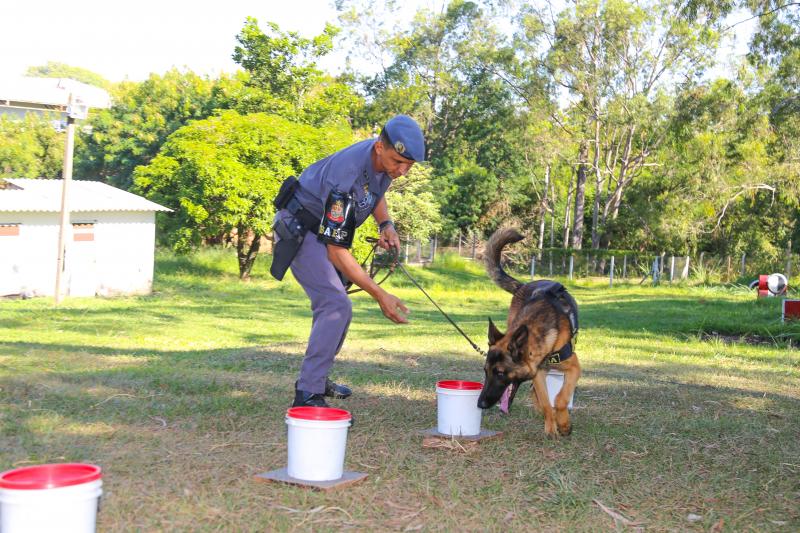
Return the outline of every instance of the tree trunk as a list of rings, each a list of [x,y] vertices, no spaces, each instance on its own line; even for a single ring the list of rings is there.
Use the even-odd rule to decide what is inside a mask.
[[[251,232],[240,224],[237,229],[237,255],[239,267],[239,272],[240,280],[246,281],[250,279],[251,270],[259,252],[261,243],[261,235],[257,232]],[[248,239],[251,235],[253,239]]]
[[[551,200],[551,206],[550,215],[551,219],[550,230],[550,240],[549,244],[550,248],[554,248],[554,228],[556,219],[555,208],[556,197],[555,192],[554,182],[551,180],[551,192],[550,196]],[[552,254],[551,259],[552,261]]]
[[[630,182],[632,178],[629,176],[630,170],[632,141],[635,130],[635,126],[631,125],[629,129],[625,147],[620,165],[619,175],[616,187],[612,195],[607,199],[604,211],[604,220],[610,213],[612,221],[617,218],[623,192],[625,188]]]
[[[545,175],[542,200],[540,210],[540,220],[539,229],[538,248],[540,251],[538,255],[539,259],[541,259],[541,251],[544,246],[544,239],[546,220],[548,209],[549,201],[550,175],[551,167],[548,163],[545,170]]]
[[[571,216],[571,203],[573,192],[573,183],[570,179],[568,190],[568,194],[565,205],[565,211],[563,227],[563,248],[565,249],[569,248],[570,244],[570,239]]]
[[[580,145],[576,184],[575,191],[575,210],[573,222],[572,241],[572,248],[581,250],[582,246],[585,201],[585,189],[588,152],[588,144],[586,140],[582,140]]]
[[[600,119],[595,114],[595,124],[594,153],[593,162],[595,173],[595,195],[593,204],[591,244],[592,249],[598,249],[600,244],[600,231],[599,224],[603,183],[603,175],[599,165],[600,161]]]

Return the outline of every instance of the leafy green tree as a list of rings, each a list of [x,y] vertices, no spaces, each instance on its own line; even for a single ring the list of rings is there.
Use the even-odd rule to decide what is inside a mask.
[[[328,24],[321,34],[312,38],[305,38],[294,32],[283,32],[275,22],[268,22],[264,32],[255,18],[248,17],[242,30],[237,36],[238,44],[234,50],[233,59],[244,68],[247,75],[242,77],[243,86],[239,91],[241,95],[232,107],[244,112],[265,112],[282,116],[291,120],[319,126],[329,121],[337,121],[342,117],[349,117],[361,105],[361,99],[345,84],[323,73],[316,64],[320,59],[332,51],[334,38],[340,30]]]
[[[409,27],[397,27],[380,23],[388,19],[374,14],[375,6],[365,2],[339,2],[346,36],[359,41],[354,46],[368,54],[363,59],[381,59],[382,69],[371,77],[354,77],[367,95],[368,103],[357,117],[357,125],[378,129],[392,114],[405,113],[415,117],[420,123],[425,134],[436,189],[451,189],[454,176],[467,179],[461,172],[468,168],[469,185],[484,192],[487,187],[495,188],[486,194],[493,200],[502,198],[497,189],[502,186],[504,192],[513,189],[512,182],[524,168],[524,154],[520,152],[519,130],[521,126],[519,101],[512,89],[497,76],[496,65],[514,54],[505,39],[478,2],[453,0],[440,12],[421,9]],[[488,213],[487,195],[479,197],[464,195],[458,201],[468,203],[458,214],[451,213],[447,194],[438,194],[443,212],[462,218],[449,221],[448,231],[462,228],[467,221],[478,222],[477,212]],[[377,35],[365,47],[360,40],[363,35]],[[506,204],[500,204],[491,212],[501,214]],[[388,3],[389,12],[393,6],[399,9],[403,5]],[[485,216],[481,223],[486,225],[489,217]]]
[[[26,76],[37,77],[62,78],[67,78],[108,90],[112,89],[112,84],[102,76],[88,69],[68,65],[63,63],[49,61],[44,65],[29,67],[26,72]]]
[[[386,196],[395,225],[402,238],[407,239],[426,239],[438,232],[441,228],[441,218],[438,201],[434,193],[434,185],[431,178],[432,170],[431,166],[427,164],[415,164],[406,176],[397,178],[393,182]]]
[[[34,113],[28,113],[21,120],[0,114],[0,176],[11,177],[40,178],[56,178],[60,176],[63,164],[64,136],[56,131],[52,124],[56,116],[44,116]]]
[[[300,102],[305,94],[318,80],[321,74],[316,64],[317,60],[331,51],[333,47],[333,38],[339,30],[328,23],[322,34],[311,39],[300,37],[296,32],[282,32],[275,22],[267,22],[268,32],[262,31],[255,18],[247,17],[243,30],[236,36],[239,43],[234,50],[233,59],[250,74],[250,84],[267,90],[273,97],[290,102]]]
[[[260,248],[261,237],[269,234],[274,213],[272,202],[283,179],[290,175],[299,175],[305,167],[350,143],[353,137],[346,124],[320,128],[294,123],[280,117],[263,114],[241,115],[234,111],[226,111],[217,116],[194,122],[175,131],[166,141],[158,154],[148,165],[137,167],[134,176],[135,190],[175,211],[162,219],[166,232],[167,241],[178,251],[186,251],[209,240],[219,242],[224,235],[235,234],[241,279],[247,279]]]
[[[161,76],[153,74],[142,83],[126,82],[118,84],[113,91],[114,103],[110,109],[93,111],[88,123],[89,128],[81,133],[82,143],[76,150],[76,174],[87,178],[98,179],[128,190],[131,184],[133,172],[136,167],[150,162],[170,134],[190,121],[209,117],[218,106],[213,89],[216,82],[190,72],[183,72],[173,69]]]
[[[487,208],[494,202],[497,191],[497,178],[484,168],[472,162],[456,169],[448,183],[440,182],[443,198],[442,213],[452,225],[451,231],[466,231],[480,228],[486,221]]]

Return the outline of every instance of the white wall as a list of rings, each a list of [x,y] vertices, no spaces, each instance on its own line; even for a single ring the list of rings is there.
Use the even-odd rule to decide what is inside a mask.
[[[152,289],[155,236],[155,214],[151,212],[100,212],[96,213],[71,213],[71,223],[94,223],[94,241],[74,241],[71,232],[66,239],[65,272],[62,278],[62,286],[68,295],[79,296],[133,294],[148,294]],[[28,296],[50,296],[54,295],[59,225],[59,213],[0,213],[0,223],[20,223],[20,235],[11,237],[0,236],[0,295],[13,294],[24,294]]]
[[[97,270],[98,276],[97,293],[102,296],[122,294],[149,294],[152,290],[155,241],[155,212],[115,212],[113,213],[100,213],[96,214],[95,241],[97,248]],[[77,218],[73,215],[73,222],[86,222]]]

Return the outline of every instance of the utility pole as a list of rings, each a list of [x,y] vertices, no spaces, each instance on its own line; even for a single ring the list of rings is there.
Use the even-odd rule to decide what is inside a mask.
[[[72,176],[74,143],[75,123],[76,119],[85,119],[88,113],[88,107],[79,99],[70,94],[66,110],[67,116],[67,126],[62,176],[62,192],[58,246],[57,265],[54,300],[55,305],[59,305],[63,299],[62,290],[62,279],[64,271],[65,251],[65,246],[70,218],[69,203],[69,188]]]

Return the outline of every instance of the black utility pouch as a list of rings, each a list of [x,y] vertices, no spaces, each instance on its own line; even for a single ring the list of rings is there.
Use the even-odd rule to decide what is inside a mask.
[[[278,210],[285,208],[295,193],[299,185],[299,181],[295,176],[290,176],[283,181],[273,202],[274,207]]]

